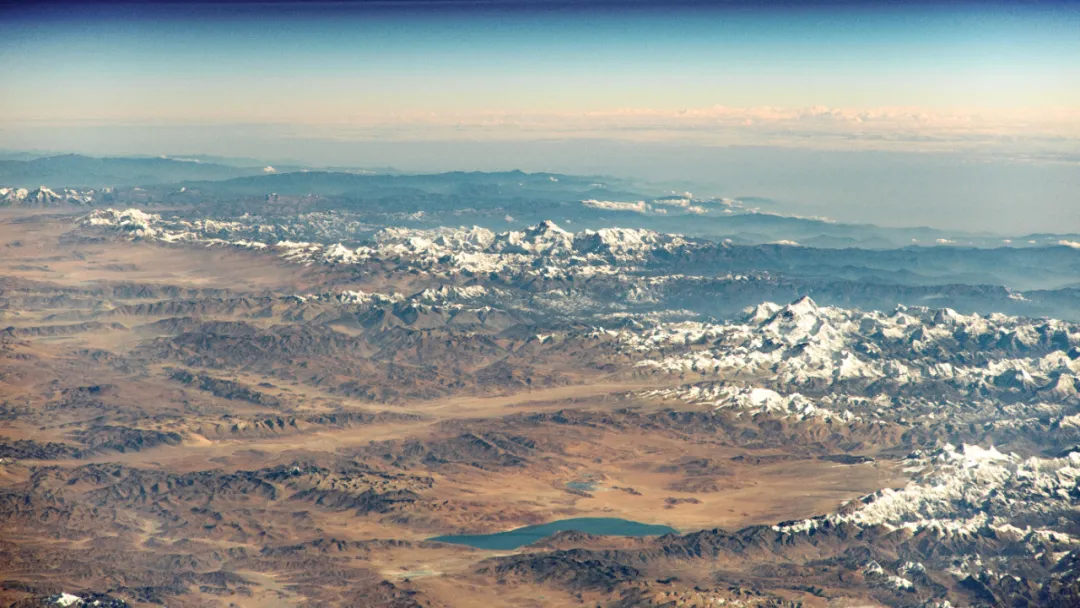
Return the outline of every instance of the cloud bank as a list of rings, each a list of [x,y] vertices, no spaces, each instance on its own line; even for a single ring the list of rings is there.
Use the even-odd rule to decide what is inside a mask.
[[[276,123],[299,134],[347,140],[372,139],[404,141],[431,140],[557,140],[585,138],[712,145],[772,145],[810,147],[901,150],[942,150],[973,149],[1047,155],[1080,161],[1080,108],[997,110],[974,109],[945,111],[922,108],[841,108],[829,107],[787,108],[767,106],[742,108],[718,105],[713,107],[680,109],[620,108],[577,113],[503,112],[464,114],[430,112],[384,116],[369,115],[329,116],[320,113],[311,119]]]

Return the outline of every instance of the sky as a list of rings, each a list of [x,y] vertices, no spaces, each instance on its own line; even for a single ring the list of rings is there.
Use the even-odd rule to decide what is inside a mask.
[[[4,9],[0,16],[0,115],[7,124],[187,124],[192,123],[289,125],[329,131],[345,127],[345,136],[408,139],[431,137],[545,138],[579,136],[673,139],[694,137],[709,143],[728,143],[749,125],[777,138],[776,130],[991,135],[1049,135],[1066,128],[1075,134],[1080,101],[1080,10],[1067,3],[979,3],[525,2],[405,1],[382,3],[245,3],[140,5],[102,2]]]
[[[0,6],[0,148],[115,154],[224,154],[340,164],[358,162],[416,170],[502,168],[507,150],[521,150],[517,168],[536,171],[590,159],[590,151],[606,145],[637,145],[653,152],[647,162],[590,164],[613,174],[652,173],[677,180],[680,168],[663,160],[665,146],[688,146],[707,151],[759,147],[843,153],[864,151],[959,155],[971,162],[1078,164],[1080,152],[1080,5],[1068,2],[672,1],[403,0],[383,2],[244,2],[131,4],[99,1]],[[707,179],[707,168],[683,177]],[[384,144],[388,162],[379,162],[379,144]],[[1063,194],[1072,180],[1049,189]],[[453,151],[434,159],[428,149]],[[768,161],[754,168],[768,177]],[[798,191],[790,182],[777,190]],[[565,149],[545,158],[543,150]]]

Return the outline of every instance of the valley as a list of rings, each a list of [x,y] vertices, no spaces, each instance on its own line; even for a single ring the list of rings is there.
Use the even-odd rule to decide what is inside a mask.
[[[1075,588],[1063,571],[1078,537],[1071,510],[1078,385],[1080,329],[1069,322],[906,306],[889,311],[826,307],[805,296],[786,304],[760,303],[721,320],[688,268],[718,264],[714,243],[647,231],[617,230],[570,233],[549,222],[517,232],[387,230],[352,244],[253,241],[224,220],[166,221],[140,211],[54,209],[5,211],[0,219],[0,319],[0,519],[2,527],[0,598],[16,605],[47,605],[59,594],[109,598],[135,606],[317,605],[464,606],[494,602],[527,605],[668,605],[821,606],[874,601],[887,606],[926,606],[1012,597],[1035,603]],[[565,520],[637,522],[650,533],[607,536],[586,522],[515,547],[479,548],[437,541],[442,536],[496,534]],[[1001,550],[1015,554],[1006,569],[1027,587],[986,578],[986,560]],[[1033,474],[1046,495],[1009,494]],[[973,501],[989,501],[979,515],[966,512]]]

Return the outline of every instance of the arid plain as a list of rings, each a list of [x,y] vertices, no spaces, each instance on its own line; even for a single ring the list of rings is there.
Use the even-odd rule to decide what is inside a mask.
[[[405,605],[414,599],[439,605],[490,605],[497,598],[538,606],[583,602],[610,589],[573,581],[577,566],[552,564],[553,573],[532,577],[496,573],[500,553],[425,541],[439,534],[495,532],[568,517],[616,517],[672,527],[683,533],[812,517],[876,489],[904,483],[897,466],[875,457],[874,442],[866,442],[853,464],[825,458],[832,432],[806,422],[759,424],[751,419],[717,418],[704,408],[642,396],[642,391],[685,383],[687,378],[650,377],[603,365],[602,354],[580,349],[565,358],[519,335],[492,335],[463,363],[454,359],[473,337],[451,328],[379,328],[380,339],[395,341],[393,357],[381,357],[370,327],[305,319],[278,297],[319,290],[407,291],[410,283],[292,264],[258,253],[221,247],[173,246],[83,234],[70,214],[11,211],[0,219],[3,345],[1,369],[3,465],[3,597],[8,601],[75,589],[108,591],[134,604],[259,606],[334,603],[368,605],[376,596]],[[542,546],[518,549],[518,555],[582,546],[648,551],[650,540],[602,538],[566,532]],[[689,569],[661,560],[646,567],[653,581],[678,570],[680,583],[650,583],[660,590],[715,586],[708,575],[718,564],[700,568],[701,579],[686,580]],[[228,338],[259,330],[276,334],[253,347]],[[170,352],[184,335],[192,337],[186,353]],[[762,440],[787,435],[803,438],[795,442]],[[351,380],[371,389],[345,390]],[[587,483],[590,491],[574,490],[572,482]],[[382,385],[403,389],[380,394]]]

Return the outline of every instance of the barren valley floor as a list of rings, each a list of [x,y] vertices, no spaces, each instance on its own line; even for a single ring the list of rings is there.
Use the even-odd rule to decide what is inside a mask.
[[[100,593],[135,606],[414,606],[713,605],[774,606],[915,605],[965,592],[955,577],[924,573],[908,590],[866,564],[903,563],[930,539],[888,537],[903,525],[869,532],[839,519],[813,525],[816,516],[855,512],[866,495],[891,496],[911,484],[913,450],[928,449],[945,433],[976,439],[994,433],[990,427],[942,430],[932,418],[873,418],[874,402],[861,396],[850,401],[869,409],[857,415],[774,406],[776,391],[745,388],[756,371],[700,367],[662,368],[675,357],[697,357],[718,338],[653,338],[655,346],[630,348],[608,336],[647,335],[648,328],[596,329],[586,321],[444,304],[405,304],[388,296],[317,297],[305,294],[417,293],[446,280],[382,262],[356,267],[298,263],[254,249],[218,244],[166,243],[87,229],[78,214],[3,210],[0,226],[0,603],[34,606],[64,593]],[[490,551],[430,541],[435,535],[490,533],[580,516],[618,518],[676,528],[677,535],[631,538],[565,532],[513,551]],[[728,386],[744,390],[752,409],[722,408],[705,397]],[[496,280],[477,274],[453,279],[455,290]],[[807,387],[825,400],[831,389]]]

